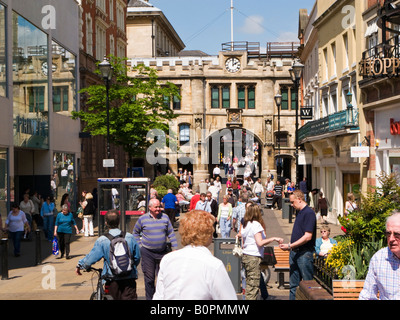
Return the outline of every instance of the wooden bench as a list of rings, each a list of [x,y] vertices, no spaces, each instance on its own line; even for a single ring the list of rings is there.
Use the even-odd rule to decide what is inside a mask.
[[[274,270],[278,273],[278,289],[285,289],[284,272],[288,272],[290,271],[290,267],[289,260],[290,251],[285,251],[281,249],[277,246],[274,246],[274,254],[277,262],[274,266]]]
[[[315,280],[304,280],[300,282],[299,286],[296,290],[296,300],[333,300],[333,298],[331,294]]]
[[[350,280],[346,281],[342,280],[332,280],[332,284],[333,296],[334,300],[358,300],[360,294],[363,288],[364,284],[364,280]]]

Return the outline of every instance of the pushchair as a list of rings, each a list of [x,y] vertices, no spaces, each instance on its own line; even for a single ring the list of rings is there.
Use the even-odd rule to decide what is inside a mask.
[[[273,204],[273,199],[274,195],[273,191],[267,191],[266,196],[266,201],[265,208],[271,209]]]

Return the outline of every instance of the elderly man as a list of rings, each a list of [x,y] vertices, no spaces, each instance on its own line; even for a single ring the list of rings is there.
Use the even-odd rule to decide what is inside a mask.
[[[359,297],[360,300],[378,300],[377,295],[379,292],[379,300],[400,300],[400,212],[396,212],[387,219],[386,224],[386,236],[388,245],[389,246],[378,251],[372,258],[370,262],[369,269],[364,285]]]
[[[155,290],[156,271],[158,270],[161,259],[168,253],[167,248],[167,243],[166,239],[168,238],[173,249],[177,249],[178,246],[174,231],[169,217],[161,212],[161,207],[158,199],[151,199],[149,202],[149,212],[141,216],[136,223],[133,230],[133,234],[137,242],[140,246],[140,251],[142,259],[141,265],[145,281],[146,300],[152,300]]]

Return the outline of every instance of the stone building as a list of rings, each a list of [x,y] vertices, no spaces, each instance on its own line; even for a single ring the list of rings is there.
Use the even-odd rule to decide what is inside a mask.
[[[224,176],[223,157],[229,157],[231,161],[238,159],[237,174],[242,177],[248,165],[254,177],[266,178],[269,173],[276,174],[278,152],[276,139],[280,139],[280,148],[283,166],[282,177],[295,178],[295,110],[298,105],[298,94],[293,89],[293,84],[289,72],[297,53],[298,43],[267,43],[267,52],[261,52],[260,43],[238,42],[223,44],[221,52],[216,56],[210,56],[200,51],[180,51],[185,47],[176,32],[161,11],[146,1],[137,0],[129,2],[127,24],[127,39],[135,38],[133,42],[128,41],[128,65],[133,66],[143,64],[156,69],[161,83],[172,82],[179,88],[181,100],[172,97],[166,101],[179,117],[170,124],[170,131],[176,134],[178,149],[166,147],[158,150],[156,165],[147,161],[142,162],[147,176],[153,177],[170,169],[176,174],[180,169],[192,172],[195,184],[211,176],[214,166],[220,166]],[[282,92],[283,100],[279,119],[274,97]],[[139,24],[153,32],[136,32]],[[136,76],[133,71],[129,76]],[[143,44],[136,47],[135,43]],[[142,48],[148,48],[145,53]]]

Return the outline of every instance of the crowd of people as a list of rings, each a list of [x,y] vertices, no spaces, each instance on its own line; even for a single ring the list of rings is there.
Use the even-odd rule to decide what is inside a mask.
[[[72,230],[72,228],[78,228],[72,211],[69,193],[64,193],[61,197],[61,201],[57,204],[53,195],[42,197],[37,191],[31,192],[29,188],[23,193],[23,199],[19,204],[15,202],[11,204],[11,209],[7,216],[4,226],[0,216],[0,231],[4,237],[7,234],[13,245],[13,252],[15,257],[21,256],[21,240],[31,240],[33,231],[38,230],[43,231],[44,239],[52,243],[56,236],[60,249],[62,258],[66,252],[66,259],[70,258],[69,252]],[[93,219],[96,213],[97,202],[92,194],[83,190],[82,195],[83,199],[80,203],[83,212],[82,223],[82,229],[76,231],[87,236],[94,236],[93,225]]]

